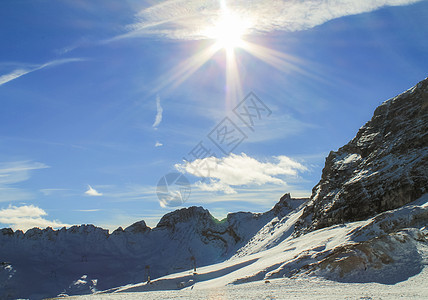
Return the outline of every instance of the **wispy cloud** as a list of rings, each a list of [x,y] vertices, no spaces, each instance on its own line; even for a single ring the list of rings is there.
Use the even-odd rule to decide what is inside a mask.
[[[193,0],[189,1],[181,0],[167,0],[140,11],[137,15],[138,22],[129,26],[129,32],[117,38],[122,38],[153,35],[174,39],[198,40],[207,38],[207,32],[215,25],[221,14],[221,3],[225,2],[230,10],[240,17],[247,25],[248,33],[255,32],[267,32],[279,30],[290,31],[296,31],[308,29],[340,17],[373,11],[386,6],[396,6],[412,4],[423,0],[379,0],[365,1],[343,0],[330,1],[320,0],[287,1],[277,0],[268,1],[260,0],[254,0],[250,2],[246,0],[224,1]]]
[[[48,227],[59,228],[57,227],[71,226],[56,220],[51,221],[44,218],[47,214],[44,210],[40,208],[33,205],[15,206],[9,205],[9,208],[0,209],[0,223],[5,224],[15,230],[19,229],[24,231],[34,227],[44,228]]]
[[[93,188],[89,185],[88,186],[88,190],[84,193],[89,196],[95,196],[93,197],[100,196],[104,195]]]
[[[46,189],[40,189],[39,191],[45,196],[50,196],[59,193],[65,192],[69,192],[71,190],[69,189],[65,189],[53,188],[50,188]]]
[[[30,177],[29,172],[33,170],[48,168],[50,167],[42,163],[37,162],[25,161],[17,161],[13,162],[0,163],[0,185],[11,184],[16,183],[27,180]]]
[[[163,113],[163,109],[161,105],[161,101],[159,96],[157,96],[156,100],[157,112],[156,116],[155,121],[152,126],[156,130],[162,121]]]
[[[9,187],[2,187],[0,184],[0,202],[26,201],[35,197],[32,193],[19,188]]]
[[[156,201],[156,186],[147,186],[137,185],[133,185],[115,186],[116,185],[107,186],[103,187],[105,193],[102,195],[111,201],[116,202],[141,201],[143,199]]]
[[[258,186],[266,184],[286,184],[282,176],[297,176],[299,172],[307,171],[306,167],[286,156],[277,156],[273,157],[268,161],[262,162],[243,153],[241,155],[231,154],[229,156],[219,159],[214,157],[210,157],[180,164],[176,164],[175,168],[181,172],[193,175],[198,177],[207,176],[207,182],[200,182],[196,185],[203,191],[221,191],[227,194],[232,194],[236,193],[235,187],[244,186]]]
[[[155,143],[155,147],[161,147],[164,145],[158,141]]]
[[[16,161],[14,162],[6,162],[0,163],[0,202],[20,201],[29,199],[32,197],[31,193],[25,191],[13,185],[28,180],[30,177],[30,172],[34,170],[49,168],[50,167],[42,163],[37,162],[25,161]]]
[[[39,65],[34,65],[21,66],[10,72],[6,74],[0,76],[0,86],[6,83],[16,79],[29,73],[43,69],[47,67],[50,67],[59,65],[72,62],[82,61],[85,59],[77,58],[69,58],[67,59],[63,59],[55,60]]]

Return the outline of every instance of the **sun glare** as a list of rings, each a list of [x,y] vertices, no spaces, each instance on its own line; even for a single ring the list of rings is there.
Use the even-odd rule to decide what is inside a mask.
[[[206,37],[215,41],[214,47],[218,50],[225,49],[226,51],[241,47],[243,42],[242,38],[247,32],[250,27],[248,23],[238,14],[231,10],[227,7],[225,1],[221,1],[221,9],[218,16],[216,20],[213,20],[211,27],[206,30],[205,35]]]
[[[242,42],[242,37],[246,29],[243,22],[236,16],[230,13],[222,16],[216,25],[213,30],[213,37],[216,41],[216,43],[219,48],[223,48],[227,50],[230,50],[240,46]]]

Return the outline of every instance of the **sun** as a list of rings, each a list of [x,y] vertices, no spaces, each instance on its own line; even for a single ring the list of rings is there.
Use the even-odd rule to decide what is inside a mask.
[[[207,36],[215,41],[215,46],[219,49],[232,50],[236,48],[241,47],[243,43],[243,37],[247,30],[248,26],[244,20],[237,15],[227,10],[222,12],[222,13],[216,21],[213,27],[208,30]]]
[[[227,13],[221,17],[216,25],[213,30],[213,37],[216,41],[216,43],[219,48],[223,48],[227,50],[231,50],[238,47],[242,44],[242,38],[245,32],[245,26],[243,22],[236,16],[231,13]]]

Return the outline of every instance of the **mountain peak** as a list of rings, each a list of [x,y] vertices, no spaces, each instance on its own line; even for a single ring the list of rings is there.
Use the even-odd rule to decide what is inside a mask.
[[[147,226],[144,220],[142,220],[137,222],[136,222],[126,228],[125,228],[124,232],[137,233],[144,233],[151,230],[150,227]]]
[[[168,227],[175,227],[176,224],[186,222],[190,220],[194,220],[198,221],[203,220],[211,220],[215,218],[210,214],[208,210],[201,207],[191,206],[193,207],[184,208],[171,212],[163,216],[155,228]]]

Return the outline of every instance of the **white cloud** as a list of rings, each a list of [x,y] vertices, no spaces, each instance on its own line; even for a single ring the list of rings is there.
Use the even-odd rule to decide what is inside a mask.
[[[60,221],[56,220],[51,221],[42,217],[48,214],[42,209],[33,205],[15,206],[9,205],[9,207],[4,209],[0,209],[0,223],[6,224],[14,230],[18,230],[19,229],[24,231],[34,227],[44,228],[49,227],[57,228],[59,227],[70,226],[70,225],[61,223]]]
[[[227,184],[219,180],[220,181],[216,181],[212,179],[211,179],[209,183],[201,182],[197,182],[196,185],[200,190],[205,191],[212,192],[221,191],[226,194],[237,194],[236,190]]]
[[[308,29],[340,17],[373,11],[385,6],[395,6],[412,4],[422,0],[376,0],[366,1],[344,0],[309,0],[291,1],[273,0],[269,1],[261,0],[237,0],[233,1],[226,1],[228,8],[242,19],[248,27],[248,32],[268,32],[277,30],[296,31]],[[221,13],[221,1],[195,0],[188,1],[182,0],[167,0],[143,10],[137,14],[138,22],[129,26],[129,32],[117,38],[142,36],[147,35],[155,35],[173,39],[182,39],[195,40],[207,38],[207,33],[215,24]]]
[[[89,185],[88,184],[88,189],[85,193],[86,195],[91,196],[101,196],[104,194],[100,193],[94,189]]]
[[[153,128],[157,129],[157,128],[160,124],[162,120],[163,109],[161,105],[160,98],[161,97],[157,96],[156,101],[157,108],[157,112],[156,116],[155,121],[152,126]]]
[[[158,141],[155,143],[155,147],[161,147],[164,145]]]
[[[272,157],[271,161],[262,162],[243,153],[241,155],[231,154],[229,156],[219,159],[212,157],[202,159],[198,159],[192,162],[186,162],[182,164],[176,164],[175,168],[181,172],[190,174],[199,177],[207,176],[208,182],[201,182],[196,185],[202,190],[209,191],[221,191],[228,194],[237,193],[233,187],[242,186],[258,186],[270,183],[283,185],[287,183],[283,179],[284,176],[297,176],[299,172],[307,171],[306,167],[286,156],[278,156]]]
[[[10,206],[6,209],[1,209],[0,212],[0,218],[29,217],[33,218],[34,217],[38,217],[47,215],[47,213],[43,210],[37,207],[32,205],[28,206],[20,206],[20,207],[9,205]]]
[[[0,76],[0,86],[4,84],[34,71],[40,70],[47,67],[54,66],[62,64],[72,62],[81,61],[84,59],[78,58],[71,58],[67,59],[63,59],[51,61],[44,64],[38,65],[28,65],[25,67],[20,67],[12,71],[11,72]]]

